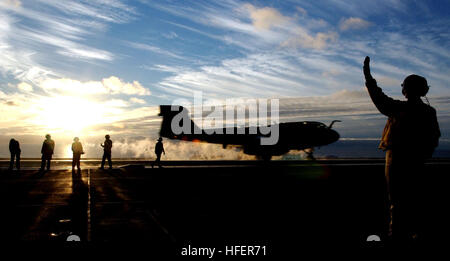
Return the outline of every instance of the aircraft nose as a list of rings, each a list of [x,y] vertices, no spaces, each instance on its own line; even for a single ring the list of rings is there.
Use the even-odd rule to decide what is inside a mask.
[[[337,131],[333,130],[332,137],[332,142],[336,142],[340,137],[339,133]]]
[[[328,137],[329,141],[329,144],[332,143],[336,142],[340,137],[339,133],[336,131],[332,129],[331,130],[330,128]]]

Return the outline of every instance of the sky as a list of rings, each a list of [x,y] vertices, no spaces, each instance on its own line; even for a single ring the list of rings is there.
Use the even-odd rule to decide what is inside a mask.
[[[450,1],[381,0],[377,1],[324,0],[308,1],[239,1],[235,0],[201,1],[99,0],[95,1],[31,0],[0,0],[0,157],[8,157],[7,145],[11,136],[21,141],[23,157],[39,157],[41,143],[46,133],[50,133],[57,144],[55,156],[69,157],[72,138],[78,136],[85,146],[88,157],[101,157],[101,143],[105,134],[111,135],[117,157],[152,157],[153,146],[159,130],[158,104],[171,104],[179,98],[191,100],[194,92],[201,91],[204,99],[219,102],[231,98],[268,98],[280,100],[280,122],[312,120],[328,123],[335,119],[343,120],[336,127],[347,156],[379,156],[376,146],[386,120],[385,116],[379,114],[367,95],[362,74],[362,63],[366,55],[371,57],[373,75],[386,94],[402,100],[400,84],[407,75],[415,73],[426,77],[430,86],[429,101],[437,110],[442,134],[439,150],[450,151],[450,89],[448,85],[450,81]],[[212,158],[243,159],[248,157],[235,149],[222,151],[221,146],[167,141],[168,159]],[[353,142],[361,145],[352,151],[347,145]],[[338,148],[331,153],[339,156],[339,149]]]

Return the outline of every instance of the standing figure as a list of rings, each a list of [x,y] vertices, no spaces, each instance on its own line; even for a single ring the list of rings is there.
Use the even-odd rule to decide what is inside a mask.
[[[99,144],[104,148],[104,153],[102,159],[102,161],[100,169],[104,169],[105,162],[106,158],[108,160],[109,168],[110,169],[112,169],[111,152],[112,146],[112,142],[110,139],[110,135],[105,135],[105,140],[103,144]]]
[[[75,166],[77,166],[78,173],[82,172],[81,171],[80,164],[80,159],[82,154],[84,154],[83,148],[81,143],[79,142],[79,138],[77,137],[75,137],[72,146],[73,155],[72,168],[72,173],[76,172],[75,171]]]
[[[50,167],[52,156],[54,152],[55,142],[51,139],[51,135],[49,134],[48,134],[44,137],[46,137],[46,140],[44,140],[41,151],[42,155],[42,158],[40,171],[44,171],[45,166],[46,164],[47,170],[50,170]]]
[[[158,140],[158,141],[155,146],[155,149],[156,159],[152,164],[152,169],[156,163],[160,168],[162,167],[160,159],[161,159],[161,155],[163,152],[165,156],[165,152],[164,147],[162,142],[163,138],[162,140],[161,136]]]
[[[370,58],[366,56],[363,69],[368,91],[373,102],[379,111],[388,117],[382,136],[379,148],[386,151],[385,173],[388,193],[390,214],[388,235],[395,240],[409,240],[420,238],[424,231],[424,220],[427,214],[426,201],[427,196],[425,183],[427,179],[424,169],[425,160],[431,157],[440,137],[440,132],[435,109],[422,101],[421,97],[427,94],[429,87],[425,78],[417,75],[409,75],[404,80],[402,85],[402,94],[406,97],[407,101],[394,100],[384,94],[370,72]]]
[[[20,170],[20,156],[21,152],[20,145],[18,141],[14,139],[11,139],[9,144],[9,148],[11,156],[9,170],[13,170],[14,162],[15,159],[16,161],[16,166],[17,170]]]

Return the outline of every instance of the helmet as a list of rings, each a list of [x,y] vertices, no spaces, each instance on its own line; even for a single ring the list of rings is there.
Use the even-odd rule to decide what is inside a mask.
[[[110,138],[110,135],[106,134],[108,135],[105,135],[105,138],[108,139]]]
[[[50,134],[46,134],[45,137],[46,138],[48,139],[52,137],[51,136]]]
[[[158,141],[162,141],[163,140],[160,136],[158,139]]]
[[[403,89],[402,90],[403,95],[408,94],[413,96],[417,96],[421,97],[426,95],[429,89],[426,78],[423,77],[418,75],[413,74],[408,76],[404,79],[404,80],[402,84]]]

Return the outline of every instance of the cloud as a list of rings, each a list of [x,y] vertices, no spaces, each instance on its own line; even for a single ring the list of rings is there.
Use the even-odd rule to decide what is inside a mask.
[[[223,30],[222,35],[210,33],[210,30],[199,30],[197,26],[187,26],[171,22],[166,22],[168,23],[222,42],[228,45],[233,45],[246,50],[255,52],[282,47],[295,47],[319,49],[325,48],[327,43],[337,39],[337,33],[316,31],[330,26],[327,22],[321,19],[310,18],[304,15],[301,18],[297,13],[291,16],[287,16],[277,9],[272,7],[257,7],[251,4],[243,4],[237,1],[228,1],[218,6],[197,6],[186,8],[174,7],[172,8],[155,4],[151,4],[152,6],[176,16],[180,16],[204,27],[212,27]],[[298,9],[297,12],[304,13],[302,9]],[[317,29],[312,32],[311,29]]]
[[[378,113],[375,107],[372,103],[366,90],[350,90],[344,89],[328,95],[303,97],[283,98],[279,99],[280,109],[280,122],[293,121],[300,121],[308,119],[312,119],[320,121],[322,120],[326,121],[338,117],[363,116],[371,115]]]
[[[55,73],[49,69],[37,63],[34,59],[34,52],[27,50],[20,49],[17,45],[17,42],[12,41],[11,39],[15,32],[15,27],[12,25],[15,23],[16,19],[0,10],[0,72],[3,76],[10,75],[22,81],[32,82],[33,83],[49,76],[55,76]]]
[[[60,93],[76,95],[90,95],[107,93],[108,89],[99,81],[93,81],[83,82],[76,80],[65,78],[61,78],[57,79],[47,79],[43,81],[38,86],[51,93],[55,91]]]
[[[285,41],[281,44],[282,46],[295,47],[299,47],[316,49],[320,50],[325,48],[328,44],[337,40],[338,36],[337,32],[329,32],[325,33],[321,32],[315,34],[314,36],[309,34],[306,30],[298,26],[294,33],[294,36],[289,39]]]
[[[136,104],[146,104],[146,101],[145,100],[133,97],[131,99],[130,97],[130,102]]]
[[[174,39],[179,37],[175,32],[171,31],[167,33],[163,33],[162,36],[168,39]]]
[[[1,4],[3,4],[7,6],[14,7],[16,8],[21,6],[22,4],[20,0],[3,0]]]
[[[349,17],[351,18],[343,19],[341,20],[339,26],[339,27],[341,31],[354,30],[358,30],[365,29],[371,26],[372,25],[371,23],[360,18],[354,17]]]
[[[73,95],[87,95],[106,94],[106,93],[114,95],[117,94],[134,95],[138,95],[142,96],[151,94],[149,90],[143,87],[138,81],[134,81],[131,83],[125,82],[119,78],[115,76],[111,76],[100,81],[91,81],[83,82],[76,80],[66,78],[52,79],[47,79],[43,81],[38,86],[49,92],[55,92]]]
[[[249,11],[253,26],[259,30],[268,30],[272,28],[280,25],[288,21],[289,19],[288,17],[284,16],[277,10],[273,8],[269,7],[258,8],[250,4],[245,4],[244,7]]]
[[[143,96],[145,95],[149,95],[151,94],[149,90],[143,87],[138,81],[134,81],[131,83],[124,82],[116,76],[112,76],[110,77],[102,80],[102,83],[104,87],[108,89],[111,93],[116,94],[139,95]]]
[[[138,14],[135,8],[119,0],[81,1],[68,1],[36,0],[36,4],[30,1],[8,0],[1,0],[0,5],[0,72],[11,75],[20,80],[34,83],[48,76],[61,76],[58,72],[77,62],[112,61],[115,55],[97,46],[95,48],[91,43],[96,42],[93,36],[108,29],[110,23],[127,23],[137,18]],[[59,60],[61,55],[73,58],[70,63]],[[66,65],[52,67],[56,63]]]
[[[33,91],[33,87],[29,84],[24,82],[22,82],[18,84],[17,87],[20,90],[26,92],[31,92]]]
[[[171,66],[160,64],[156,64],[152,66],[144,65],[142,65],[141,68],[148,70],[159,71],[163,72],[176,73],[181,73],[181,72],[190,70],[190,68],[181,66]]]
[[[94,49],[85,49],[85,47],[74,47],[72,48],[64,48],[64,50],[61,50],[56,53],[60,53],[59,54],[74,58],[89,59],[102,60],[109,61],[113,60],[113,55],[110,53],[105,51]]]
[[[114,58],[110,52],[92,47],[81,43],[83,37],[88,35],[99,28],[106,28],[102,26],[92,26],[100,23],[95,21],[87,22],[80,21],[80,17],[73,17],[73,12],[68,15],[53,15],[51,9],[45,13],[37,9],[32,8],[32,6],[25,5],[20,8],[10,9],[9,14],[12,14],[14,18],[10,18],[8,23],[11,29],[6,40],[12,42],[17,46],[17,43],[21,43],[22,48],[27,47],[34,49],[39,48],[44,44],[58,47],[56,53],[70,57],[88,60],[103,60],[110,61]],[[58,6],[57,1],[40,0],[43,4],[47,4],[53,7]],[[32,22],[30,23],[22,22],[21,20],[27,20]],[[111,5],[112,3],[105,3],[105,5]],[[13,21],[17,21],[17,23],[10,23]],[[67,3],[68,7],[72,3]],[[5,29],[0,27],[0,30]]]
[[[400,80],[389,77],[383,76],[385,77],[381,77],[377,78],[377,81],[380,86],[390,86],[399,87],[400,85]]]
[[[5,104],[9,106],[17,106],[17,104],[12,101],[6,101]]]
[[[273,40],[279,41],[280,45],[284,47],[297,47],[313,49],[324,49],[328,44],[337,40],[338,36],[337,32],[318,32],[314,33],[309,31],[305,25],[301,24],[297,16],[291,17],[285,16],[278,11],[277,9],[269,7],[258,8],[250,4],[245,4],[245,8],[249,11],[253,26],[258,30],[271,30],[271,34],[261,35],[262,38],[272,39],[268,42],[273,42]],[[324,20],[308,19],[303,18],[301,21],[305,22],[308,26],[317,28],[326,26],[327,24]],[[306,14],[306,10],[298,6],[297,11],[300,12],[304,17]]]
[[[102,50],[84,45],[76,42],[67,38],[58,36],[41,31],[16,29],[16,35],[12,38],[16,38],[20,41],[33,41],[40,44],[44,43],[53,46],[60,48],[56,52],[63,55],[75,58],[90,60],[101,60],[110,61],[114,59],[114,55],[108,51]]]
[[[350,66],[337,60],[331,60],[327,57],[316,54],[304,49],[286,51],[282,50],[256,53],[241,58],[227,59],[215,66],[203,66],[197,69],[185,69],[181,70],[177,67],[164,66],[162,69],[173,74],[160,81],[155,87],[175,96],[192,97],[193,91],[202,91],[204,96],[210,98],[251,97],[255,98],[270,97],[289,97],[319,95],[328,94],[341,89],[345,86],[349,88],[361,88],[363,81],[354,81],[361,78],[362,74],[360,65]],[[328,72],[324,78],[324,69]]]
[[[328,78],[332,77],[337,76],[342,73],[339,70],[335,69],[332,69],[322,72],[322,76]]]
[[[70,16],[82,16],[90,19],[94,19],[106,22],[115,23],[126,23],[131,21],[135,19],[137,12],[134,7],[125,4],[118,0],[111,0],[89,1],[74,1],[76,2],[68,1],[70,2],[47,0],[38,0],[41,4],[46,5],[49,7],[57,9]]]
[[[158,47],[147,44],[131,42],[128,42],[129,45],[134,48],[138,49],[152,52],[166,56],[178,59],[183,59],[185,58],[181,56],[166,50],[162,49]]]
[[[296,6],[297,13],[298,11],[301,15],[306,16],[307,15],[307,11],[303,8],[299,6]]]

